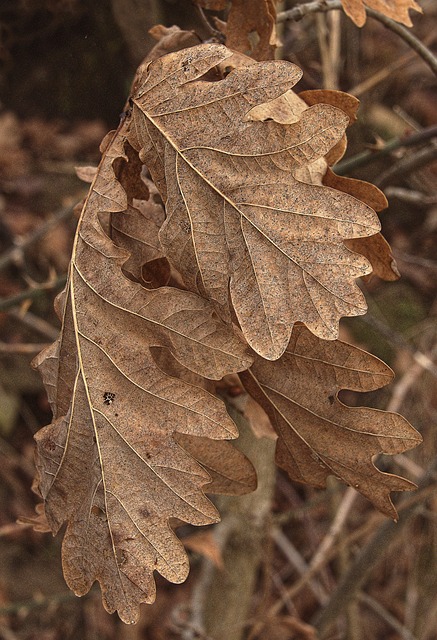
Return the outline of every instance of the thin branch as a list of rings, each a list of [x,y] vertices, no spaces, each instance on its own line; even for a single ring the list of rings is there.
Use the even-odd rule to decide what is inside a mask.
[[[368,607],[378,615],[393,629],[397,632],[402,640],[417,640],[417,638],[388,611],[379,603],[371,597],[363,592],[358,595],[358,600]]]
[[[369,17],[377,20],[404,40],[426,63],[431,69],[436,76],[437,74],[437,59],[431,51],[415,36],[406,28],[384,15],[366,6],[366,12]],[[314,0],[314,1],[299,5],[289,10],[279,13],[277,17],[277,22],[283,22],[289,20],[298,21],[307,15],[335,10],[343,9],[341,0]]]
[[[417,502],[408,497],[400,500],[397,506],[400,516],[397,523],[387,520],[380,526],[373,537],[361,550],[356,559],[341,580],[327,605],[312,621],[322,639],[344,610],[348,602],[357,597],[357,594],[364,585],[372,571],[384,556],[389,545],[401,534],[405,527],[423,506],[423,501]],[[419,483],[419,488],[424,489],[431,486],[434,493],[437,471],[437,458],[436,456]]]
[[[62,288],[66,281],[66,275],[62,275],[52,281],[43,284],[39,287],[35,287],[6,298],[0,299],[0,312],[6,311],[16,306],[22,302],[28,300],[34,300],[47,291],[52,290],[58,290]]]
[[[403,202],[422,207],[437,204],[437,194],[429,196],[420,191],[393,186],[385,189],[384,193],[388,199],[395,198]],[[419,262],[416,264],[422,264],[425,266],[429,266],[432,268],[437,268],[437,263],[430,260],[424,259],[424,263],[420,263],[421,258],[418,257]],[[414,259],[414,256],[410,257]]]
[[[8,343],[0,342],[0,354],[9,354],[34,355],[38,353],[49,345],[45,343],[43,344],[31,343]]]
[[[213,27],[207,17],[202,7],[196,3],[193,4],[198,14],[203,25],[210,35],[213,38],[217,40],[221,43],[225,42],[225,37],[223,33]]]
[[[437,366],[433,360],[434,354],[430,356],[415,348],[404,336],[404,335],[388,324],[383,314],[376,303],[367,290],[366,294],[369,305],[369,309],[366,315],[362,317],[362,321],[369,325],[374,327],[378,331],[381,336],[385,338],[388,344],[395,344],[402,349],[408,351],[411,355],[415,362],[419,364],[422,368],[429,372],[433,377],[437,378]]]
[[[437,261],[428,258],[424,258],[420,256],[411,255],[403,252],[396,249],[394,252],[395,258],[400,261],[407,263],[415,264],[428,269],[437,270]]]
[[[402,158],[380,176],[379,180],[375,181],[375,184],[382,189],[392,181],[409,174],[432,162],[437,159],[437,145],[434,145],[421,149]]]
[[[74,209],[76,205],[65,207],[61,209],[46,221],[26,236],[18,241],[3,254],[0,258],[0,270],[4,269],[12,263],[18,262],[22,258],[24,251],[34,244],[59,224],[70,217],[73,213]]]
[[[14,318],[25,326],[49,340],[53,342],[57,339],[60,330],[48,322],[29,311],[24,312],[23,314],[21,310],[11,309],[9,312],[9,316]]]
[[[403,147],[412,147],[437,138],[437,126],[434,125],[422,130],[407,137],[401,138],[397,137],[390,140],[379,150],[368,149],[335,165],[334,170],[337,175],[344,175],[355,169],[366,165],[372,162],[376,159],[382,158],[388,155],[392,152]]]
[[[322,541],[317,552],[312,559],[305,572],[302,572],[301,578],[287,590],[288,597],[293,598],[306,585],[310,582],[315,574],[327,563],[329,554],[345,524],[348,515],[353,505],[358,494],[353,488],[349,487],[344,493],[341,504],[337,510],[335,517],[328,532]],[[274,616],[278,614],[283,605],[283,601],[277,601],[269,610],[269,615]]]
[[[307,564],[297,549],[292,544],[280,529],[275,528],[271,530],[271,535],[277,546],[287,558],[289,562],[300,575],[301,577],[298,582],[300,591],[306,584],[322,606],[329,600],[328,595],[322,585],[315,581],[312,576],[318,571],[312,570],[312,562],[311,566]],[[276,615],[285,603],[287,599],[290,601],[296,592],[294,584],[291,589],[285,589],[281,599],[270,608],[269,615]]]

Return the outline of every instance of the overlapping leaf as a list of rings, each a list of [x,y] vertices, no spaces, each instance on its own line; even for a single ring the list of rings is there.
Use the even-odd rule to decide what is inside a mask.
[[[295,326],[286,352],[278,361],[271,363],[258,357],[250,370],[240,375],[247,389],[266,411],[279,437],[276,455],[277,464],[285,469],[292,479],[321,487],[325,485],[328,475],[335,475],[367,497],[382,511],[391,517],[397,516],[390,498],[390,492],[408,490],[414,485],[402,478],[381,472],[373,465],[372,457],[379,453],[396,454],[417,445],[421,440],[419,435],[404,418],[398,415],[369,408],[350,408],[341,403],[337,396],[339,390],[370,391],[386,385],[392,379],[393,373],[383,362],[367,353],[340,341],[322,341],[301,326]]]
[[[237,437],[236,429],[220,400],[203,389],[165,374],[156,364],[149,347],[167,348],[180,363],[201,375],[218,379],[231,369],[243,369],[251,362],[244,345],[230,326],[224,327],[214,319],[211,304],[192,293],[170,288],[149,291],[123,277],[121,268],[129,253],[113,244],[102,228],[109,213],[128,210],[127,194],[113,172],[114,164],[124,156],[125,135],[121,129],[107,149],[84,209],[78,229],[67,288],[60,302],[64,328],[58,341],[37,359],[53,408],[55,421],[37,434],[39,490],[46,503],[46,516],[54,533],[67,521],[63,550],[64,573],[69,586],[78,594],[86,593],[96,579],[101,583],[105,605],[110,612],[117,609],[125,621],[136,620],[138,602],[154,600],[154,569],[175,583],[185,579],[189,566],[182,546],[169,527],[171,517],[198,525],[217,521],[219,515],[201,490],[211,477],[177,442],[173,434],[220,439]],[[254,484],[245,465],[238,483]],[[195,442],[189,449],[195,453]]]
[[[219,313],[229,319],[228,292],[243,332],[250,345],[262,356],[271,359],[279,357],[286,347],[294,322],[303,321],[319,338],[337,338],[339,317],[363,314],[367,306],[354,280],[371,270],[366,259],[348,250],[343,239],[376,234],[380,227],[377,217],[370,208],[347,195],[325,187],[301,183],[292,176],[294,172],[323,156],[343,135],[348,119],[342,111],[328,105],[316,105],[306,110],[298,121],[290,125],[249,120],[246,113],[255,105],[272,99],[288,90],[301,75],[295,66],[282,61],[259,63],[234,70],[220,82],[194,81],[231,53],[221,45],[201,45],[163,57],[150,65],[133,98],[136,136],[129,139],[148,167],[166,205],[167,218],[160,232],[160,240],[165,254],[181,273],[190,289],[199,291],[214,302]]]
[[[413,10],[422,12],[420,5],[414,0],[342,0],[342,4],[345,12],[359,27],[363,26],[366,21],[366,7],[376,10],[390,18],[407,26],[412,26],[409,10]]]
[[[331,473],[354,486],[386,514],[395,515],[389,492],[411,488],[409,481],[378,471],[371,461],[376,452],[397,453],[419,442],[419,436],[402,417],[370,409],[345,407],[337,398],[338,389],[371,390],[389,382],[392,373],[381,361],[335,339],[340,316],[364,313],[365,303],[354,280],[370,271],[364,252],[373,264],[379,223],[373,210],[359,199],[380,207],[380,191],[335,176],[327,169],[329,158],[339,158],[345,147],[344,132],[350,118],[334,105],[320,104],[313,93],[310,108],[289,91],[301,73],[289,62],[245,63],[242,55],[232,73],[220,75],[233,54],[223,46],[210,44],[176,52],[140,67],[132,99],[132,114],[104,141],[102,161],[97,172],[83,170],[84,178],[95,176],[79,222],[67,285],[56,306],[64,325],[58,341],[37,358],[54,413],[54,422],[37,434],[38,489],[45,502],[45,514],[53,533],[67,523],[62,551],[65,578],[76,594],[85,594],[96,579],[101,583],[105,607],[130,622],[137,618],[138,603],[154,601],[154,570],[176,583],[185,579],[189,567],[184,550],[171,528],[183,521],[198,525],[216,522],[219,516],[204,492],[243,494],[255,488],[256,480],[250,462],[226,441],[236,436],[236,428],[214,393],[213,381],[239,371],[248,390],[264,408],[278,433],[277,459],[292,478],[322,487]],[[165,217],[140,175],[144,161],[165,205]],[[236,316],[249,344],[261,355],[250,353],[239,329],[231,324]],[[41,528],[46,522],[40,513],[36,522]],[[287,112],[278,112],[281,100]]]
[[[302,92],[298,95],[291,91],[268,103],[258,106],[251,110],[249,117],[260,120],[272,119],[279,123],[290,124],[297,122],[307,108],[320,103],[328,103],[341,109],[348,115],[350,123],[355,122],[359,103],[357,99],[340,91],[315,90]],[[330,151],[326,156],[295,171],[295,176],[301,181],[311,184],[323,184],[342,192],[347,193],[379,212],[388,206],[385,196],[376,186],[364,181],[338,176],[329,167],[339,160],[344,154],[347,145],[346,134]],[[372,273],[386,280],[398,280],[399,274],[395,261],[388,244],[380,232],[372,236],[345,240],[345,245],[350,249],[366,257],[372,266]]]
[[[226,28],[226,45],[231,49],[250,55],[257,60],[264,60],[273,59],[276,46],[276,0],[253,0],[249,3],[244,0],[233,0],[227,19]]]

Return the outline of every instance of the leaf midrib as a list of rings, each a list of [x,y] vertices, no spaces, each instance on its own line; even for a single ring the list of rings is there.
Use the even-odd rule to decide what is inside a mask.
[[[222,198],[243,218],[254,228],[255,228],[266,241],[272,245],[288,260],[294,264],[305,273],[316,281],[327,292],[347,304],[352,304],[328,288],[286,253],[277,243],[264,233],[260,227],[246,216],[230,198],[219,189],[187,158],[182,154],[185,150],[197,148],[201,149],[204,147],[194,147],[185,149],[181,149],[171,135],[167,132],[157,123],[152,114],[150,114],[139,104],[137,99],[133,99],[134,103],[141,112],[172,147],[178,156],[216,193]],[[275,152],[266,155],[274,155],[280,152]],[[341,239],[337,244],[342,244]],[[219,150],[211,149],[219,153]]]

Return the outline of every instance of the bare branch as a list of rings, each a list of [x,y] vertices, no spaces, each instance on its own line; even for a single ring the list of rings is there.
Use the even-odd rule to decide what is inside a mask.
[[[366,6],[366,12],[369,17],[377,20],[404,40],[426,63],[431,69],[437,76],[437,59],[428,47],[427,47],[405,27],[397,23],[386,16]],[[289,10],[281,12],[277,15],[277,22],[283,22],[289,20],[294,21],[298,21],[308,15],[342,9],[342,5],[341,0],[314,0],[314,1],[299,5]]]

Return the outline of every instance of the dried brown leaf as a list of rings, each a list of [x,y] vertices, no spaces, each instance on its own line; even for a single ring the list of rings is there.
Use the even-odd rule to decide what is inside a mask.
[[[43,533],[51,532],[51,528],[47,520],[43,503],[38,503],[35,508],[36,513],[32,516],[21,516],[17,519],[17,523],[27,525],[31,525],[35,531]]]
[[[324,103],[329,104],[338,108],[348,115],[349,119],[349,124],[353,124],[357,119],[357,115],[359,104],[359,100],[350,94],[341,91],[331,90],[308,90],[299,93],[299,97],[304,100],[307,105],[312,106],[316,104]],[[347,148],[347,138],[345,134],[342,138],[328,153],[325,157],[328,165],[332,166],[342,158]]]
[[[207,558],[221,571],[224,567],[223,560],[221,551],[212,531],[205,531],[197,532],[183,539],[183,543],[186,548]]]
[[[294,176],[295,172],[325,155],[342,136],[349,119],[342,111],[328,105],[316,105],[305,110],[298,121],[291,125],[250,120],[247,115],[250,108],[285,93],[300,77],[300,71],[292,64],[282,61],[256,63],[233,71],[218,83],[198,80],[213,66],[230,57],[231,52],[221,45],[209,44],[171,54],[150,65],[133,98],[134,135],[129,140],[148,167],[166,205],[167,217],[160,231],[160,240],[164,253],[181,274],[190,289],[199,291],[215,303],[217,311],[225,318],[230,318],[228,292],[243,332],[250,345],[262,356],[271,359],[278,358],[287,346],[293,323],[301,321],[320,337],[331,340],[337,338],[339,317],[364,314],[367,306],[354,280],[370,271],[369,261],[345,248],[344,239],[374,235],[381,227],[374,211],[355,199],[329,188],[301,183]]]
[[[177,26],[166,27],[162,25],[156,25],[149,30],[149,34],[158,41],[149,53],[146,59],[149,60],[153,60],[171,52],[176,51],[199,44],[200,39],[198,35],[193,31],[182,30]]]
[[[396,519],[397,514],[390,498],[390,492],[409,490],[414,487],[408,480],[379,471],[371,460],[378,453],[397,454],[421,443],[421,437],[405,419],[396,414],[364,407],[354,408],[345,406],[337,397],[339,390],[370,391],[386,385],[393,377],[391,370],[377,358],[355,347],[339,341],[328,342],[319,339],[302,326],[295,326],[290,343],[281,359],[273,363],[257,358],[251,369],[239,375],[247,389],[265,410],[279,436],[276,453],[277,462],[293,480],[324,488],[328,475],[334,475],[354,487],[384,513]]]
[[[372,237],[351,239],[345,241],[346,246],[352,250],[363,255],[368,259],[372,266],[372,275],[376,275],[382,279],[388,281],[393,281],[399,279],[400,275],[393,255],[390,246],[380,232]],[[383,192],[373,185],[367,182],[355,179],[338,176],[330,169],[328,168],[323,178],[323,183],[338,190],[348,193],[369,205],[376,211],[380,211],[384,209],[388,206],[387,200]],[[368,278],[373,276],[365,276]]]
[[[90,184],[94,179],[97,172],[97,167],[91,166],[76,166],[75,170],[77,177],[83,181]]]
[[[247,395],[247,399],[244,405],[244,415],[248,422],[254,434],[257,438],[265,437],[273,440],[277,440],[277,435],[272,426],[269,417],[261,406],[249,395]]]
[[[328,169],[323,178],[323,183],[337,190],[347,193],[364,202],[378,213],[388,207],[388,203],[384,194],[379,188],[372,184],[362,180],[346,177],[336,175],[331,169]]]
[[[346,246],[350,249],[365,256],[372,265],[372,274],[364,279],[370,278],[375,275],[386,281],[394,281],[400,279],[400,274],[389,244],[380,233],[365,239],[354,239],[345,241]]]
[[[365,8],[368,7],[380,12],[390,18],[407,26],[412,27],[412,22],[409,13],[410,8],[411,9],[422,13],[422,9],[415,0],[342,0],[342,4],[345,12],[360,28],[366,23],[366,13]]]
[[[128,623],[137,620],[139,602],[152,602],[155,596],[154,569],[175,583],[185,580],[189,568],[183,547],[170,529],[169,520],[174,518],[197,525],[216,522],[219,516],[201,488],[211,480],[206,470],[173,438],[175,433],[219,439],[236,437],[236,429],[220,400],[201,388],[168,375],[156,365],[150,347],[167,348],[180,363],[203,376],[219,379],[230,370],[245,368],[250,361],[241,340],[231,328],[218,323],[210,303],[189,292],[164,287],[151,292],[124,278],[121,268],[129,256],[104,233],[100,220],[112,213],[128,210],[128,197],[117,176],[128,159],[125,142],[128,133],[126,122],[108,144],[79,222],[67,285],[57,304],[63,323],[61,337],[35,360],[42,374],[53,410],[55,421],[36,435],[39,491],[44,499],[47,519],[54,534],[67,522],[63,546],[63,564],[66,581],[78,596],[87,592],[96,579],[101,583],[104,603],[108,611],[118,610],[121,618]],[[133,185],[133,175],[129,170],[123,178]]]
[[[241,52],[258,60],[273,60],[276,46],[276,0],[252,0],[248,2],[244,0],[232,0],[232,4],[230,9],[226,26],[226,45],[231,49]]]
[[[347,145],[345,134],[340,141],[321,159],[299,169],[294,175],[298,179],[309,184],[322,184],[351,195],[369,206],[376,211],[380,211],[388,206],[386,198],[382,191],[372,184],[359,180],[337,176],[328,166],[332,163],[337,162],[343,155]],[[262,120],[272,118],[276,121],[285,124],[295,123],[307,107],[325,102],[342,109],[348,116],[351,124],[355,121],[359,103],[357,99],[341,91],[316,90],[301,92],[298,96],[290,90],[275,100],[255,108],[250,113],[250,117]],[[373,273],[385,280],[395,280],[399,278],[399,273],[389,245],[379,232],[372,236],[345,240],[345,244],[349,249],[366,257],[372,266]]]
[[[184,521],[196,525],[215,523],[219,515],[204,493],[244,494],[256,488],[256,477],[250,461],[226,441],[237,436],[235,426],[215,392],[215,384],[244,399],[237,374],[251,366],[241,377],[252,396],[247,413],[260,403],[278,434],[277,459],[293,479],[322,487],[331,473],[357,488],[385,513],[396,516],[389,492],[412,488],[408,481],[379,471],[371,462],[375,453],[398,453],[420,442],[420,437],[402,417],[370,409],[345,407],[336,396],[341,388],[365,391],[381,387],[391,379],[391,370],[377,359],[337,339],[339,317],[365,313],[365,302],[354,280],[370,272],[369,259],[378,270],[388,266],[387,248],[381,241],[377,216],[368,204],[381,208],[381,193],[370,185],[337,177],[326,167],[343,150],[344,131],[357,105],[339,92],[315,95],[308,96],[309,106],[291,91],[301,72],[286,61],[257,63],[220,45],[206,44],[141,64],[120,129],[107,135],[101,145],[103,155],[79,220],[67,285],[55,304],[63,325],[59,340],[37,357],[55,419],[37,434],[37,490],[44,500],[36,526],[44,526],[43,511],[54,534],[66,523],[63,551],[64,574],[69,585],[80,596],[97,580],[101,585],[105,607],[128,623],[137,620],[139,603],[155,600],[154,570],[173,582],[183,582],[188,572],[187,556],[173,529]],[[147,165],[154,184],[144,178],[143,162]],[[243,335],[256,352],[269,360],[250,354]],[[231,323],[237,318],[243,333]]]
[[[137,155],[129,145],[125,142],[125,151],[129,162],[119,161],[116,170],[118,179],[125,191],[129,195],[127,210],[111,213],[110,224],[110,235],[116,245],[128,251],[129,256],[123,265],[123,271],[135,280],[144,284],[143,269],[144,265],[152,261],[164,259],[158,239],[158,232],[164,220],[165,215],[162,205],[155,202],[154,197],[156,189],[151,181],[142,177],[142,165]]]
[[[224,495],[241,495],[255,491],[257,484],[257,480],[255,470],[246,456],[228,442],[223,440],[213,440],[206,438],[184,435],[177,435],[177,440],[202,466],[209,474],[211,481],[204,489],[206,493]]]

